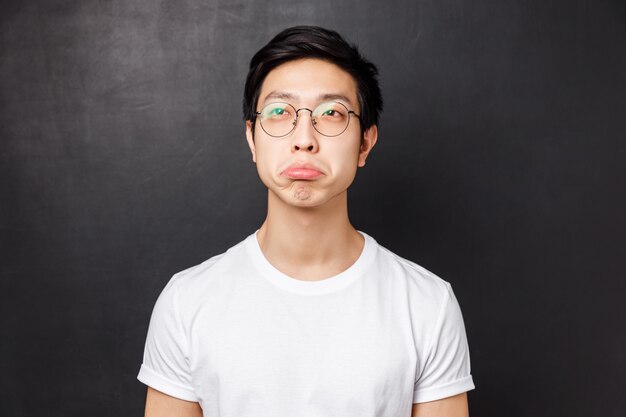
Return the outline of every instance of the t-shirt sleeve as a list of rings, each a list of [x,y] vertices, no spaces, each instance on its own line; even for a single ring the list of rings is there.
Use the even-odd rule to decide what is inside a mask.
[[[147,336],[142,364],[137,378],[145,384],[161,392],[177,398],[189,401],[199,401],[192,386],[192,378],[189,363],[188,350],[189,352],[188,339],[180,315],[178,303],[178,290],[175,276],[167,285],[160,295],[153,310]]]
[[[429,344],[421,371],[417,376],[414,388],[413,403],[427,402],[445,398],[474,389],[473,381],[470,370],[470,361],[468,344],[462,314],[458,303],[450,285],[446,283],[446,289],[432,337]]]

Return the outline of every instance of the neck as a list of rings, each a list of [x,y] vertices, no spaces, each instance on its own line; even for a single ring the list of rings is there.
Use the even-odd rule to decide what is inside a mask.
[[[341,194],[322,206],[312,208],[304,207],[296,207],[283,203],[274,193],[268,192],[268,215],[257,235],[260,246],[267,260],[282,272],[296,279],[309,280],[324,279],[342,272],[355,262],[362,250],[364,242],[362,237],[349,222],[347,210],[347,193]]]

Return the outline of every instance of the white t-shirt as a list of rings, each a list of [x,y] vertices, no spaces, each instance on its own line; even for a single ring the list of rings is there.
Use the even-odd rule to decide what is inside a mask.
[[[409,417],[413,403],[437,400],[473,389],[467,340],[460,308],[449,284],[427,270],[388,251],[366,234],[363,253],[349,269],[333,277],[318,281],[296,280],[278,271],[265,258],[254,234],[226,252],[199,265],[174,275],[158,299],[151,318],[139,380],[157,390],[181,399],[199,402],[205,417],[237,417],[260,416],[283,417]]]

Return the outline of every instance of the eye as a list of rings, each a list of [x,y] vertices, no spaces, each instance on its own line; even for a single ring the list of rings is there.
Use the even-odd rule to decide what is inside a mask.
[[[271,103],[264,108],[261,114],[264,119],[279,120],[292,118],[290,106],[284,103]]]
[[[279,116],[283,114],[284,114],[285,110],[284,108],[274,108],[273,110],[272,108],[269,114],[271,116]]]
[[[326,102],[328,103],[323,103],[316,108],[313,113],[313,116],[317,118],[321,121],[328,122],[343,122],[346,118],[348,112],[346,107],[342,104],[338,102]]]

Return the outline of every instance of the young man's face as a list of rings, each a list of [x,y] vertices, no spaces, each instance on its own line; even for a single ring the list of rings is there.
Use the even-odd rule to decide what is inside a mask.
[[[247,139],[260,177],[271,193],[288,205],[303,207],[314,207],[323,205],[345,195],[347,189],[354,179],[357,167],[363,166],[368,154],[376,142],[377,136],[376,125],[365,131],[362,140],[358,117],[351,114],[347,129],[338,136],[330,137],[324,136],[315,130],[311,122],[311,113],[306,110],[300,110],[296,129],[284,137],[272,137],[263,130],[258,117],[255,123],[253,139],[251,121],[246,122]],[[269,103],[281,102],[290,104],[296,109],[305,108],[313,110],[319,105],[330,100],[340,102],[348,109],[360,114],[356,85],[352,76],[336,65],[317,59],[302,59],[281,64],[267,75],[262,85],[256,111],[260,110]]]

